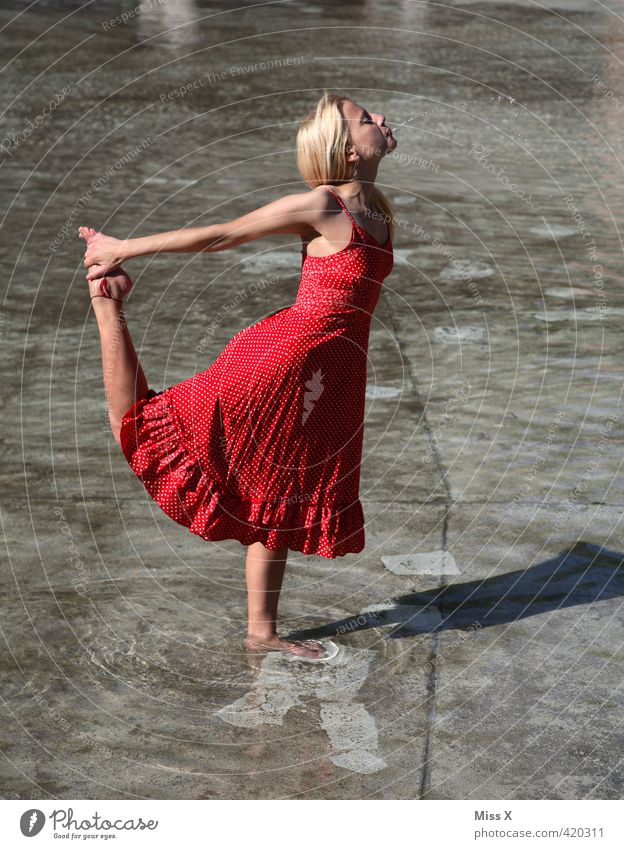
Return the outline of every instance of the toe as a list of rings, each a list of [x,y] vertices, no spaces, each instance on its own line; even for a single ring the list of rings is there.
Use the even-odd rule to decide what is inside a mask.
[[[324,648],[321,644],[310,641],[311,642],[294,643],[293,653],[302,656],[320,658],[324,657],[326,653]]]
[[[90,238],[96,235],[98,231],[93,228],[83,226],[78,227],[79,237],[83,239],[88,242]]]

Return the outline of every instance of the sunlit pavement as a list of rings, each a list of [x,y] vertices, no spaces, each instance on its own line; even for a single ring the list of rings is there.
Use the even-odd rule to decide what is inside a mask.
[[[275,8],[239,11],[170,30],[155,7],[129,21],[103,27],[118,5],[85,9],[60,22],[71,6],[37,8],[4,30],[6,59],[29,47],[3,74],[3,107],[16,97],[5,131],[18,135],[64,85],[71,90],[22,144],[3,147],[5,291],[0,340],[5,371],[1,518],[7,553],[2,618],[2,798],[237,798],[620,799],[623,645],[622,316],[622,70],[609,51],[622,39],[624,4],[566,3],[491,4],[491,15],[425,4],[372,4],[359,10],[358,26],[376,28],[375,59],[345,61],[345,44],[356,45],[340,6],[328,7],[317,38],[318,4]],[[99,346],[75,232],[82,223],[122,236],[221,221],[301,188],[294,161],[295,122],[329,85],[384,113],[400,144],[379,171],[378,183],[396,207],[395,265],[372,318],[361,497],[367,522],[365,551],[333,560],[291,552],[280,608],[282,634],[328,641],[327,661],[309,664],[280,653],[248,657],[240,646],[245,627],[244,549],[236,540],[207,544],[164,516],[134,476],[106,426]],[[128,264],[136,282],[125,312],[151,388],[161,389],[207,368],[237,331],[295,300],[301,247],[286,235],[208,256],[168,255]],[[277,57],[305,57],[275,70],[226,71]],[[169,98],[174,88],[203,77],[204,84]],[[187,2],[177,23],[203,16]],[[43,68],[43,84],[23,88]]]

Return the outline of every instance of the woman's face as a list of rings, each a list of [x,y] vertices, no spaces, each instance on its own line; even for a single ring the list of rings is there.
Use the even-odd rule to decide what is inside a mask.
[[[398,143],[393,137],[391,129],[385,125],[385,116],[380,113],[370,113],[364,108],[353,101],[345,100],[342,104],[341,109],[344,119],[348,122],[349,134],[351,142],[362,159],[366,160],[383,157],[387,153],[395,149]]]

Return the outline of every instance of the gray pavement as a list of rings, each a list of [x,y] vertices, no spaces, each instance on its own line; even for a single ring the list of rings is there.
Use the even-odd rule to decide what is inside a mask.
[[[178,6],[178,28],[167,33],[157,7],[111,26],[118,4],[38,6],[10,23],[21,4],[0,10],[4,58],[13,59],[3,76],[4,135],[13,134],[2,165],[5,287],[0,338],[4,376],[1,483],[4,566],[0,794],[1,798],[330,799],[622,799],[623,562],[622,251],[621,233],[624,78],[615,48],[624,33],[624,3],[567,3],[368,4],[358,9],[358,27],[369,27],[373,43],[364,49],[347,9],[329,4],[317,38],[321,2],[233,12],[184,26],[184,15],[201,18],[200,6]],[[395,270],[387,280],[372,323],[361,495],[367,522],[365,551],[334,560],[291,552],[281,604],[283,633],[332,641],[337,653],[324,664],[306,664],[287,656],[245,657],[240,645],[245,623],[244,549],[236,540],[207,544],[164,515],[135,478],[106,427],[99,349],[75,232],[81,223],[123,236],[231,218],[287,192],[301,190],[293,155],[295,124],[325,86],[343,91],[397,125],[398,150],[382,164],[379,181],[396,208]],[[284,236],[213,255],[145,258],[127,266],[136,281],[126,313],[150,386],[159,390],[208,367],[235,332],[295,300],[300,246]],[[34,119],[64,85],[70,90],[45,121]],[[292,58],[280,68],[259,67],[275,57]],[[201,78],[186,94],[169,93]],[[19,142],[29,119],[36,128]]]

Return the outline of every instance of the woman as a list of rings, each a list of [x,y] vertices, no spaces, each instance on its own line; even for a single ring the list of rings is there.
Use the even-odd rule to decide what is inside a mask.
[[[392,208],[374,184],[381,158],[397,146],[382,114],[370,113],[349,99],[326,91],[314,110],[303,119],[297,135],[297,163],[310,191],[288,195],[227,223],[178,230],[122,241],[81,226],[79,233],[87,244],[84,260],[94,310],[100,332],[104,378],[112,430],[128,462],[151,496],[169,516],[206,540],[236,539],[247,546],[248,632],[243,644],[248,651],[287,651],[307,658],[323,658],[327,652],[320,642],[284,640],[277,635],[277,607],[289,549],[334,558],[364,548],[364,518],[359,496],[369,326],[383,280],[392,270]],[[149,388],[126,325],[123,302],[133,283],[120,264],[133,257],[160,252],[217,252],[274,234],[298,234],[302,241],[302,274],[296,301],[237,333],[208,370],[158,392]]]

